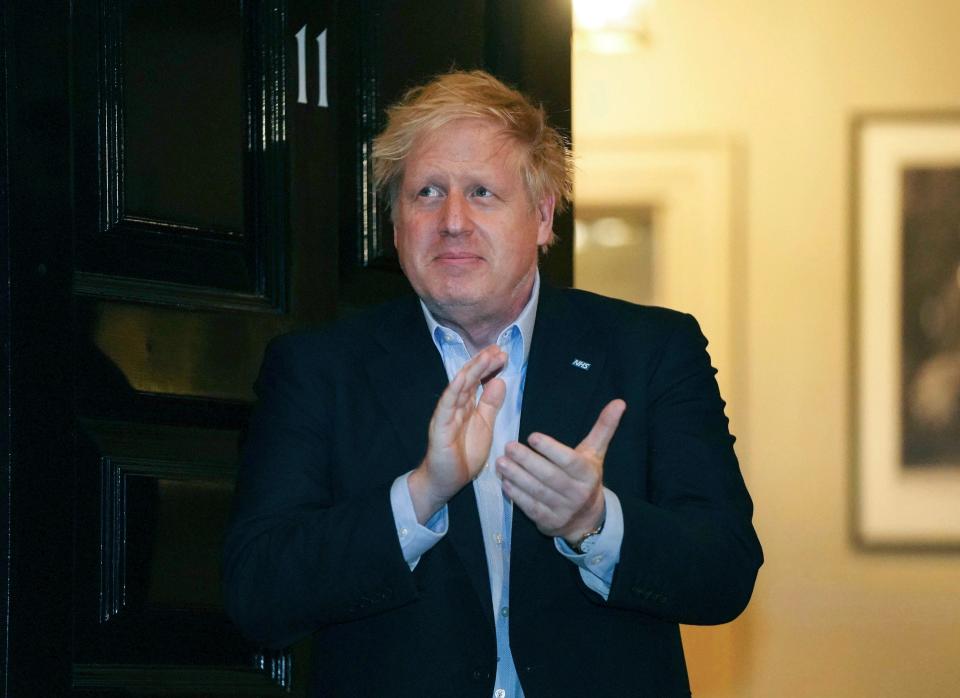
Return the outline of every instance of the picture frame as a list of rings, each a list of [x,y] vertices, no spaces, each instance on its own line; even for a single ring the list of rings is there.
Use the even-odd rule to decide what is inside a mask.
[[[960,112],[944,112],[865,114],[852,120],[852,314],[852,530],[855,543],[864,549],[960,551]]]

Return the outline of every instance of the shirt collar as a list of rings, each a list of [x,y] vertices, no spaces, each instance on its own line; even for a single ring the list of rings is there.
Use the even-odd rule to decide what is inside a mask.
[[[510,327],[516,326],[520,333],[520,338],[523,344],[523,363],[526,364],[529,355],[539,298],[540,282],[539,270],[536,270],[534,282],[529,300],[514,321],[510,323],[497,333],[498,338]],[[443,332],[451,332],[461,339],[458,333],[439,324],[421,299],[420,304],[432,338],[437,348],[442,350],[440,346],[440,337]]]

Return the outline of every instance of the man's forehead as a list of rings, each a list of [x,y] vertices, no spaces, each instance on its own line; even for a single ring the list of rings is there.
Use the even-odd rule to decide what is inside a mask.
[[[518,156],[520,151],[520,143],[503,125],[493,120],[472,117],[457,119],[446,123],[419,136],[413,143],[406,160],[407,165],[424,161],[436,160],[484,162],[495,165]]]

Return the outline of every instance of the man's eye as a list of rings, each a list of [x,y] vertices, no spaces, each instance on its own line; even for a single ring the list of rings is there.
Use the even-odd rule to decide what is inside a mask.
[[[438,188],[434,186],[424,186],[418,191],[417,196],[422,197],[435,197],[440,195],[440,192]]]
[[[493,192],[483,186],[478,186],[474,191],[474,196],[482,198],[487,198],[493,196]]]

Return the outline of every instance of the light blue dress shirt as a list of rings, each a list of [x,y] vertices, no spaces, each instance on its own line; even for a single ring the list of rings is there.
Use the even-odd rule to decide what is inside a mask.
[[[539,277],[538,273],[529,301],[516,319],[498,335],[497,344],[508,356],[508,362],[499,375],[506,385],[505,401],[496,419],[491,449],[484,467],[473,483],[483,535],[494,614],[498,660],[493,696],[497,698],[522,698],[523,694],[509,642],[509,579],[511,532],[513,505],[503,494],[495,466],[496,459],[503,454],[506,444],[518,439],[524,384],[539,295]],[[559,553],[578,566],[584,583],[604,598],[608,596],[623,537],[623,519],[621,506],[615,494],[605,488],[606,517],[603,531],[591,541],[592,545],[588,554],[575,554],[561,537],[554,540]],[[449,525],[447,505],[440,510],[424,525],[418,524],[407,484],[408,473],[396,479],[391,489],[391,504],[403,555],[412,571],[422,556],[446,534]],[[471,357],[458,332],[439,325],[424,304],[425,318],[450,380]]]

